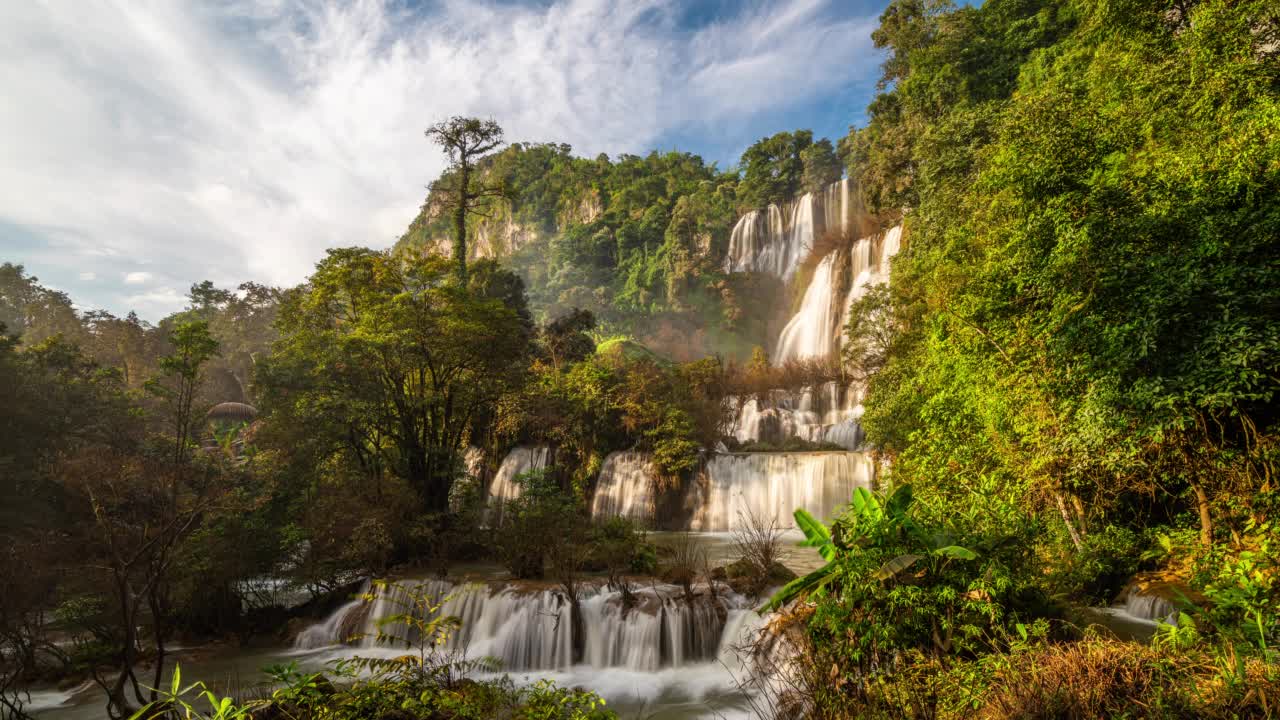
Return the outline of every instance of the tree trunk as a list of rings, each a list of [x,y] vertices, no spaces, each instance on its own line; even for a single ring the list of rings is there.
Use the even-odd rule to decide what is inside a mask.
[[[1071,520],[1069,513],[1064,500],[1060,493],[1054,493],[1057,506],[1061,516],[1067,528],[1073,543],[1077,550],[1081,549],[1082,545],[1082,539]]]
[[[1213,538],[1213,530],[1210,509],[1209,497],[1201,485],[1197,484],[1192,485],[1196,498],[1200,524],[1200,538],[1201,544],[1206,550],[1212,546]]]
[[[457,192],[456,205],[454,209],[454,246],[453,251],[454,259],[457,265],[457,274],[461,283],[465,285],[467,278],[466,218],[470,199],[468,195],[470,170],[464,157],[459,170],[459,183]]]
[[[153,684],[149,695],[152,701],[156,701],[158,691],[162,686],[163,673],[166,657],[165,636],[167,629],[164,624],[164,614],[158,588],[159,582],[156,582],[148,594],[149,607],[152,614],[152,621],[155,649]]]

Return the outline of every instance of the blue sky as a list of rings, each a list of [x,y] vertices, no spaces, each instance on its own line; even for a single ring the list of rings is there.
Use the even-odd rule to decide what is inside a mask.
[[[421,134],[430,123],[455,114],[491,116],[505,127],[508,140],[568,142],[581,154],[690,150],[727,168],[751,142],[780,130],[806,127],[833,139],[863,121],[882,59],[869,38],[885,2],[856,0],[536,0],[215,0],[198,4],[173,0],[54,0],[0,4],[0,259],[21,263],[46,284],[68,292],[81,307],[137,312],[152,321],[183,306],[187,287],[205,278],[227,287],[248,279],[278,284],[300,283],[328,246],[389,246],[410,222],[444,160]]]

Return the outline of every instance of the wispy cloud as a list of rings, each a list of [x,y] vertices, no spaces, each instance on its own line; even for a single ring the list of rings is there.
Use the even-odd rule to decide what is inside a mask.
[[[124,275],[123,282],[127,285],[143,285],[150,281],[152,277],[151,273],[147,272],[136,271],[134,272],[129,272]]]
[[[0,231],[0,257],[11,253],[46,276],[63,274],[63,286],[87,304],[159,315],[182,306],[182,293],[170,287],[143,295],[129,292],[140,259],[176,287],[207,278],[226,285],[250,278],[273,283],[300,282],[327,246],[357,244],[388,246],[410,221],[443,160],[421,135],[429,123],[453,114],[491,115],[505,126],[509,139],[568,141],[580,154],[643,152],[670,136],[704,136],[716,147],[740,147],[760,133],[750,119],[807,103],[876,73],[869,38],[872,12],[852,16],[841,0],[795,0],[753,5],[699,27],[681,27],[681,6],[665,0],[561,0],[534,6],[448,0],[424,13],[392,1],[222,0],[194,9],[187,3],[133,0],[73,3],[4,3],[0,10],[0,178],[0,226],[21,228],[27,241],[11,244]]]

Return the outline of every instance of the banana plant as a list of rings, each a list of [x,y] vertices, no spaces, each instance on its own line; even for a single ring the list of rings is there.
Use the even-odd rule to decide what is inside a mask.
[[[920,549],[920,553],[903,553],[883,564],[872,577],[887,582],[927,557],[966,561],[976,559],[977,553],[967,548],[954,544],[949,536],[943,533],[929,534],[915,522],[910,512],[914,497],[909,483],[897,487],[882,500],[865,488],[856,488],[844,516],[830,528],[802,508],[793,512],[796,523],[806,538],[798,544],[803,547],[814,547],[826,562],[822,567],[790,582],[770,598],[757,612],[773,611],[800,596],[820,593],[834,577],[837,558],[841,552],[853,552],[857,547],[898,540],[902,534]]]
[[[793,514],[797,525],[805,535],[805,540],[801,541],[800,546],[816,548],[823,559],[827,561],[821,568],[791,581],[771,597],[767,603],[756,611],[760,613],[769,612],[788,603],[799,595],[817,592],[829,582],[833,576],[837,551],[829,528],[804,509],[796,509]]]

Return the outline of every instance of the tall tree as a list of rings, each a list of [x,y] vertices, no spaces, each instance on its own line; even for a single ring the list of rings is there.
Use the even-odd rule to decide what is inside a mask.
[[[458,277],[465,282],[467,274],[467,219],[470,214],[485,216],[486,199],[502,196],[505,192],[501,184],[486,183],[475,174],[477,160],[503,145],[503,131],[495,121],[456,116],[434,125],[426,131],[426,136],[443,148],[450,162],[449,170],[431,186],[432,191],[443,199],[444,209],[452,214],[454,235],[453,253]]]
[[[802,193],[805,165],[802,159],[802,152],[813,144],[813,133],[809,130],[798,130],[794,132],[781,132],[758,141],[748,148],[741,157],[742,180],[738,192],[739,198],[748,208],[759,208],[774,203],[785,203]]]
[[[328,434],[335,445],[356,456],[375,482],[384,468],[409,482],[428,511],[447,511],[450,490],[474,420],[521,381],[531,332],[518,276],[479,263],[468,286],[451,279],[448,261],[438,256],[406,256],[357,248],[330,250],[302,292],[288,297],[280,311],[281,339],[272,357],[260,366],[258,375],[267,412]]]

